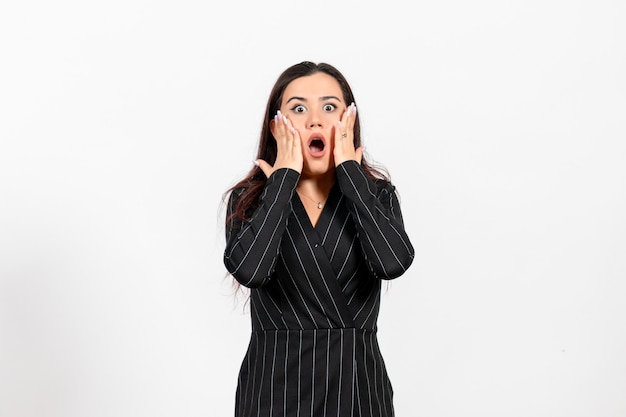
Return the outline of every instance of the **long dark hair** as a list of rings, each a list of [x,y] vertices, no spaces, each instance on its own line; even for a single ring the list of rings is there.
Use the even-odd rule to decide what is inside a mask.
[[[288,68],[279,76],[271,92],[267,102],[257,153],[257,159],[263,159],[271,165],[275,163],[277,155],[277,145],[270,129],[270,122],[279,109],[283,98],[284,91],[290,82],[298,78],[321,72],[331,76],[338,81],[346,104],[356,102],[349,84],[341,72],[331,65],[326,63],[315,63],[307,61],[303,61]],[[259,167],[253,167],[247,175],[224,193],[224,202],[233,190],[243,189],[230,216],[226,220],[226,224],[235,219],[245,221],[258,205],[258,199],[268,179]],[[361,161],[361,166],[366,174],[373,179],[390,180],[386,171],[383,167],[375,167],[367,161],[364,155]],[[355,148],[361,146],[361,141],[359,117],[357,112],[353,131]]]

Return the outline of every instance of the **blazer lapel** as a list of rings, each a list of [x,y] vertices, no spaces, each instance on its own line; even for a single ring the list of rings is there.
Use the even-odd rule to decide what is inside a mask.
[[[313,226],[300,199],[295,192],[292,201],[292,214],[295,218],[290,226],[297,228],[304,238],[298,242],[298,251],[304,256],[311,257],[310,267],[307,271],[310,276],[319,278],[313,281],[318,287],[318,291],[327,305],[327,311],[335,313],[337,321],[344,327],[349,328],[354,327],[352,315],[338,278],[338,271],[334,270],[342,264],[341,260],[335,258],[335,262],[331,262],[331,258],[336,250],[336,239],[331,238],[334,229],[344,227],[345,217],[348,213],[341,203],[343,198],[337,184],[335,184],[320,215],[316,227]],[[340,229],[333,234],[342,234]]]

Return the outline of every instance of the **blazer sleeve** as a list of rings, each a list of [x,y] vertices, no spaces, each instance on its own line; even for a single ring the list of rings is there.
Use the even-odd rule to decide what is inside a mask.
[[[226,246],[224,254],[224,263],[227,269],[241,285],[251,288],[259,287],[268,282],[274,270],[279,252],[281,241],[291,209],[290,202],[299,178],[299,173],[293,169],[284,168],[276,171],[269,177],[261,194],[258,205],[248,221],[232,220],[226,224]],[[244,190],[234,190],[230,195],[227,208],[227,219],[229,219],[238,198]]]
[[[337,179],[342,192],[347,199],[347,206],[355,222],[358,236],[369,269],[374,276],[383,279],[392,279],[398,277],[404,273],[412,263],[414,258],[414,249],[405,230],[397,194],[394,186],[389,182],[380,180],[376,182],[369,178],[357,162],[350,159],[337,167]]]

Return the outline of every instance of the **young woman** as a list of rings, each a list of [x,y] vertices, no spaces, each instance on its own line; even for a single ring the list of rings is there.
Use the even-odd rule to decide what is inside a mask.
[[[323,63],[302,62],[287,69],[280,75],[268,99],[255,165],[248,175],[227,192],[225,266],[239,284],[249,288],[252,325],[251,340],[239,374],[235,411],[235,417],[331,417],[390,417],[394,415],[392,388],[377,341],[377,320],[381,299],[381,282],[403,275],[414,259],[414,250],[405,231],[395,188],[386,176],[365,160],[361,144],[359,122],[352,91],[344,76],[333,66]]]

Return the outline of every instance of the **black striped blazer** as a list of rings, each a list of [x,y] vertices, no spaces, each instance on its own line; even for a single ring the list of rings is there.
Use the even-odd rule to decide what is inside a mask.
[[[381,281],[401,276],[413,262],[414,251],[405,230],[394,186],[387,181],[371,181],[356,161],[347,161],[337,167],[337,180],[314,228],[295,189],[299,179],[297,171],[280,168],[269,177],[258,206],[248,222],[231,221],[226,228],[225,266],[238,282],[250,289],[252,336],[239,373],[235,410],[235,417],[393,417],[393,392],[379,348],[376,334],[381,292]],[[231,214],[241,190],[234,190],[229,198],[227,217]]]

